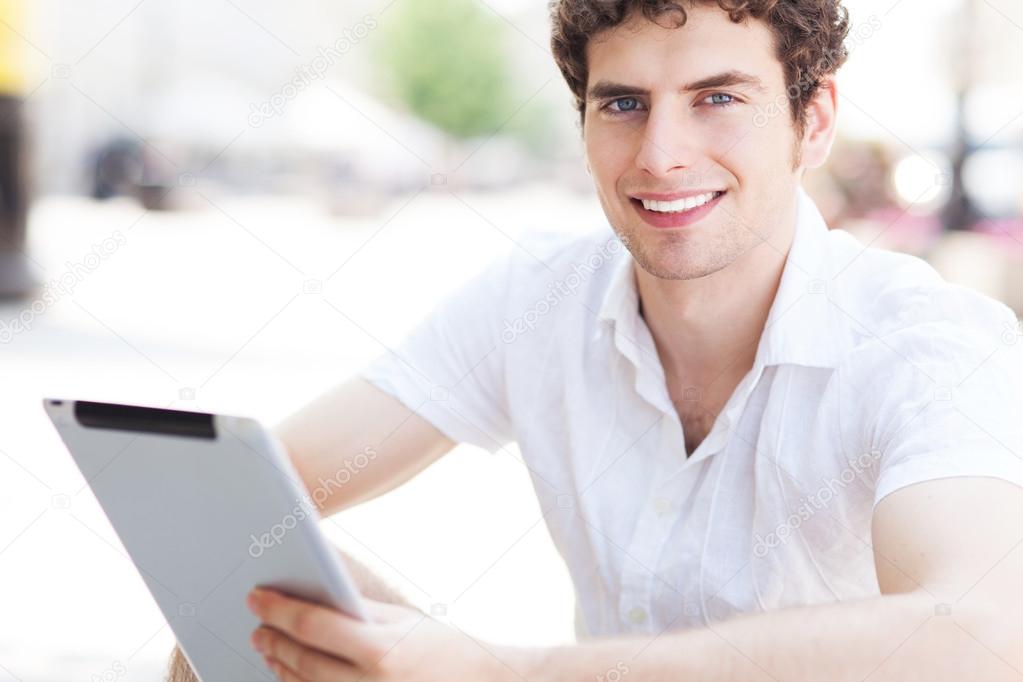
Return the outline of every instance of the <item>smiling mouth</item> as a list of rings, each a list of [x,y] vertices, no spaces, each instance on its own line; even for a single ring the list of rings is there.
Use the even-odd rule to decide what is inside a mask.
[[[645,223],[656,229],[687,229],[697,225],[713,212],[716,207],[722,202],[727,190],[711,190],[680,198],[677,194],[661,194],[649,193],[638,196],[631,196],[629,200],[638,216]]]
[[[630,201],[642,206],[646,210],[656,213],[665,214],[677,214],[689,212],[704,205],[716,199],[725,193],[725,191],[716,191],[672,201],[660,201],[630,197]]]

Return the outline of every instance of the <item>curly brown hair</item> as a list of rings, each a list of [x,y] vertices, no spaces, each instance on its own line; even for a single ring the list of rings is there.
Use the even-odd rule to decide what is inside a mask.
[[[739,23],[751,18],[765,21],[774,33],[776,55],[783,66],[792,117],[801,133],[805,129],[808,104],[817,92],[823,78],[837,71],[849,55],[844,43],[849,30],[848,13],[839,0],[684,0],[677,2],[666,0],[551,0],[549,4],[552,26],[551,45],[554,58],[574,97],[581,121],[585,120],[585,93],[588,77],[586,50],[589,40],[600,32],[624,23],[638,12],[645,18],[656,23],[665,15],[675,15],[674,28],[683,26],[687,20],[686,8],[696,4],[717,6],[728,14],[731,21]]]

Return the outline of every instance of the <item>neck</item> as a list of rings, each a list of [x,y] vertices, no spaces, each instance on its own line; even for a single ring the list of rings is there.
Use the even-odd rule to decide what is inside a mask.
[[[794,205],[787,218],[782,220],[770,239],[755,246],[730,265],[708,276],[690,280],[659,279],[636,266],[635,271],[642,315],[653,337],[667,376],[697,385],[712,382],[724,375],[741,377],[752,367],[757,347],[778,288],[794,233],[795,211]]]

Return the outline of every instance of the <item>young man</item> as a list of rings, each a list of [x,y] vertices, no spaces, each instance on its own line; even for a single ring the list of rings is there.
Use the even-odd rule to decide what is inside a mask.
[[[452,295],[396,349],[283,424],[281,435],[310,489],[337,468],[339,456],[372,445],[379,455],[324,505],[326,514],[371,498],[407,480],[461,441],[495,451],[513,439],[519,444],[551,532],[572,573],[578,600],[579,645],[540,650],[488,645],[412,609],[373,602],[377,622],[365,624],[309,604],[257,589],[249,605],[264,623],[252,640],[286,680],[865,680],[1020,679],[1023,673],[1023,443],[1023,365],[1018,322],[1004,305],[944,282],[920,259],[866,248],[845,232],[829,231],[800,184],[804,170],[823,164],[835,134],[837,92],[833,74],[845,58],[846,15],[837,0],[722,0],[699,2],[563,0],[553,3],[554,55],[578,101],[588,164],[610,227],[579,238],[530,242]]]

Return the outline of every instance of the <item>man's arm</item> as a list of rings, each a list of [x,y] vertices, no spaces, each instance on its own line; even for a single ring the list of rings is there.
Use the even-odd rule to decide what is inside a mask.
[[[396,399],[360,377],[355,376],[321,396],[282,422],[275,430],[295,465],[322,516],[328,516],[342,509],[373,498],[390,490],[411,478],[457,445],[428,422]]]
[[[526,679],[568,681],[593,679],[617,670],[620,676],[640,680],[711,680],[718,682],[765,680],[805,681],[884,680],[1023,680],[1023,488],[994,478],[950,478],[913,485],[892,493],[876,506],[873,527],[874,554],[882,596],[865,600],[783,610],[737,618],[711,627],[645,637],[612,638],[554,650],[531,657],[520,652],[510,653],[526,663]]]
[[[264,624],[255,635],[253,645],[270,657],[286,680],[328,681],[371,678],[380,682],[449,679],[521,680],[563,682],[614,680],[731,682],[763,680],[792,682],[897,681],[1023,680],[1023,489],[995,478],[948,478],[909,486],[887,496],[875,509],[873,540],[881,597],[784,610],[737,618],[705,628],[643,636],[596,639],[578,645],[546,649],[492,645],[473,640],[465,633],[430,619],[370,603],[382,620],[371,626],[308,603],[261,589],[251,595],[250,606]]]

